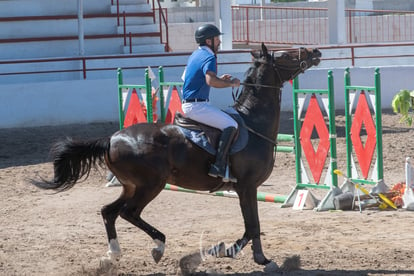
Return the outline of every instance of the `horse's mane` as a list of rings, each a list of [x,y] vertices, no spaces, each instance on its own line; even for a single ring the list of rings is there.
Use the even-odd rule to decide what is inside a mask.
[[[248,98],[250,96],[257,90],[257,87],[249,84],[256,84],[257,82],[259,72],[258,71],[260,67],[261,63],[256,59],[255,59],[252,64],[245,73],[245,76],[242,90],[240,94],[237,98],[235,102],[234,107],[236,109],[242,108],[243,109],[249,109],[250,106],[255,103],[249,101]]]
[[[246,72],[245,74],[245,78],[244,83],[255,83],[257,79],[257,71],[260,64],[259,62],[255,61],[249,68]]]

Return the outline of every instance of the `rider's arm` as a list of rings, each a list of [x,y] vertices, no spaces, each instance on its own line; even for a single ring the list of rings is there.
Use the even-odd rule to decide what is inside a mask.
[[[206,76],[206,83],[210,86],[216,88],[236,87],[240,86],[240,80],[236,78],[231,78],[231,76],[229,75],[223,75],[220,79],[214,72],[210,71],[207,71]]]

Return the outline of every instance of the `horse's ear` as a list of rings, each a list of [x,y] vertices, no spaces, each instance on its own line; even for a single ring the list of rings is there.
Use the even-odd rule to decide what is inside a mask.
[[[257,50],[255,51],[251,51],[250,54],[251,54],[253,59],[259,59],[260,58],[260,54]]]
[[[266,56],[268,55],[268,51],[267,48],[263,42],[262,43],[261,45],[263,56],[267,57]]]

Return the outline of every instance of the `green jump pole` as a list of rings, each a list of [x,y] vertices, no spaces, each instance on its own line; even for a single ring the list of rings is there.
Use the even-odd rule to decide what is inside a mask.
[[[122,69],[120,68],[117,69],[118,88],[118,99],[119,117],[119,124],[120,130],[122,130],[124,123],[125,115],[124,117],[123,106],[123,99],[122,90],[123,80]]]
[[[344,110],[345,114],[345,122],[346,144],[346,150],[347,170],[347,174],[350,178],[352,175],[352,165],[351,161],[352,155],[352,143],[348,137],[348,133],[350,133],[351,125],[351,114],[352,110],[350,104],[350,99],[349,95],[350,91],[349,87],[351,86],[350,73],[350,69],[346,67],[344,75],[345,93],[345,106]]]
[[[274,148],[276,152],[293,153],[295,152],[295,148],[294,146],[282,145],[278,145]],[[278,134],[277,137],[277,142],[295,142],[294,135],[288,134]]]
[[[158,73],[159,77],[159,92],[160,112],[160,119],[162,122],[166,122],[165,121],[167,114],[168,107],[166,105],[167,101],[166,97],[169,97],[165,95],[164,94],[164,88],[167,87],[169,92],[175,87],[178,91],[179,87],[183,87],[183,82],[165,82],[164,79],[164,70],[162,66],[160,66],[159,69]]]
[[[152,123],[153,121],[153,113],[152,102],[153,104],[152,97],[152,93],[151,80],[149,77],[149,71],[147,68],[145,71],[145,79],[146,93],[147,111],[147,121],[148,123]]]
[[[375,72],[375,93],[376,103],[375,101],[376,111],[375,117],[376,119],[376,140],[377,160],[377,175],[378,181],[383,180],[383,155],[382,132],[382,115],[381,92],[380,69],[376,67]]]
[[[337,160],[336,141],[337,133],[336,135],[335,116],[335,109],[334,88],[333,73],[330,69],[328,72],[328,101],[329,123],[330,144],[331,170],[331,177],[332,185],[336,187],[338,186],[338,180],[337,176],[334,172],[337,168]]]
[[[299,115],[298,113],[299,107],[298,96],[294,91],[293,95],[293,108],[294,126],[294,130],[295,136],[294,134],[295,153],[295,163],[296,183],[302,183],[302,177],[300,165],[301,159],[301,154],[302,154],[300,145],[300,133],[301,123],[299,119]],[[292,85],[293,87],[293,91],[299,90],[299,80],[297,76],[293,81]]]
[[[159,98],[160,112],[160,116],[161,122],[165,122],[166,117],[165,102],[164,92],[163,88],[164,78],[164,73],[162,65],[161,67],[160,65],[158,70],[159,80]]]
[[[293,142],[294,140],[294,135],[288,134],[278,134],[277,137],[277,141],[284,142]]]

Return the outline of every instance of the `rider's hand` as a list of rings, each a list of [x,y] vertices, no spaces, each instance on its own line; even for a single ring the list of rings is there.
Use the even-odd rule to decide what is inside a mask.
[[[235,87],[239,87],[240,85],[240,80],[238,78],[235,78],[231,79],[231,81],[232,85],[230,86]]]
[[[221,76],[220,75],[220,79],[225,80],[231,80],[232,78],[233,77],[229,74],[225,74]]]

